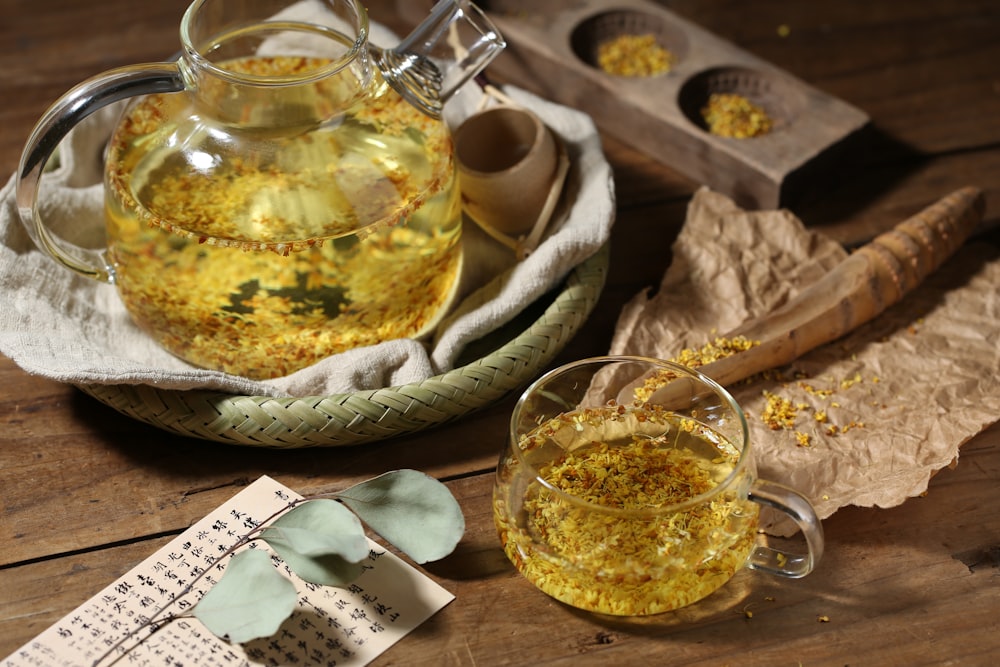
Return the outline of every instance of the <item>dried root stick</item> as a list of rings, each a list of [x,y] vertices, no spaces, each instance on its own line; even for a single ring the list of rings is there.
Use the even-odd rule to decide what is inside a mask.
[[[954,192],[857,250],[822,278],[777,310],[748,323],[727,334],[726,339],[741,336],[760,344],[703,366],[699,370],[724,385],[731,384],[762,371],[788,364],[806,352],[845,335],[899,301],[962,245],[983,216],[984,202],[982,193],[978,188],[967,187]]]

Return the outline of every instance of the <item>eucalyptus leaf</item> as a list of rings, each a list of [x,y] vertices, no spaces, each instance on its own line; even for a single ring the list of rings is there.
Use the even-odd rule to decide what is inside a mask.
[[[362,525],[357,516],[339,502],[328,499],[316,499],[302,503],[282,515],[260,533],[260,538],[264,540],[281,555],[288,551],[294,551],[304,556],[315,556],[338,555],[352,562],[357,562],[368,556],[369,548]]]
[[[363,564],[359,562],[351,562],[337,555],[313,556],[304,556],[295,552],[290,552],[281,556],[294,573],[302,579],[308,582],[324,586],[345,587],[359,577],[363,571]]]
[[[238,553],[231,558],[222,577],[199,601],[193,608],[194,615],[213,633],[235,643],[243,643],[257,638],[272,636],[292,613],[297,603],[298,596],[294,585],[277,571],[271,560],[270,554],[262,550],[249,549]]]
[[[432,477],[415,470],[404,469],[390,472],[358,484],[339,493],[337,497],[375,531],[418,563],[440,559],[452,552],[464,533],[465,521],[460,506],[446,486]]]
[[[342,586],[354,580],[362,571],[359,563],[368,556],[370,548],[360,521],[348,508],[336,501],[328,499],[317,499],[304,502],[285,513],[260,533],[260,538],[269,544],[295,573],[304,580],[321,585]]]

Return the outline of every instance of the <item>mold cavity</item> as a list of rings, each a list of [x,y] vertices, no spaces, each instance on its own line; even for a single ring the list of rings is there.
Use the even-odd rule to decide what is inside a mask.
[[[679,28],[662,17],[640,11],[624,10],[614,10],[594,15],[583,21],[573,30],[570,38],[572,51],[583,62],[610,75],[625,77],[648,77],[666,74],[683,60],[687,51],[687,41],[685,33]]]
[[[804,103],[801,93],[778,75],[740,67],[720,67],[698,73],[685,82],[678,94],[678,106],[688,120],[704,131],[721,136],[739,139],[759,137],[778,131],[792,123]]]

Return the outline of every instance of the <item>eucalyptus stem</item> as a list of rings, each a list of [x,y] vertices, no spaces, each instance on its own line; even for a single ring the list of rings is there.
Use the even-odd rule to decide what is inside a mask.
[[[139,625],[129,631],[92,662],[92,667],[97,667],[124,644],[146,628],[156,625],[149,637],[175,619],[187,617],[187,614],[177,615],[170,614],[157,625],[157,619],[161,617],[166,610],[193,591],[199,582],[215,567],[238,550],[256,539],[258,534],[263,531],[267,524],[282,514],[311,498],[302,498],[291,501],[284,507],[274,512],[240,538],[203,569],[179,592],[153,614]],[[109,665],[114,665],[143,641],[140,642],[117,656]]]

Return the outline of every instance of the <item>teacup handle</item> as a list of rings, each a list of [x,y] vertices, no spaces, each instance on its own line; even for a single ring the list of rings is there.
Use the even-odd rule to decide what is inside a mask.
[[[758,479],[750,489],[749,498],[756,503],[782,511],[796,523],[805,538],[808,552],[804,554],[791,554],[765,546],[757,546],[748,561],[748,567],[774,574],[794,578],[800,578],[810,573],[823,555],[824,539],[822,525],[809,501],[797,491],[776,483]]]
[[[72,128],[85,118],[101,108],[125,98],[146,94],[176,92],[185,88],[179,65],[175,62],[133,65],[109,70],[77,85],[54,103],[37,123],[24,149],[16,178],[16,202],[21,220],[36,246],[70,269],[89,277],[106,282],[110,279],[109,269],[104,258],[104,251],[82,248],[57,237],[45,226],[38,209],[38,199],[41,177],[47,162],[55,149]]]

